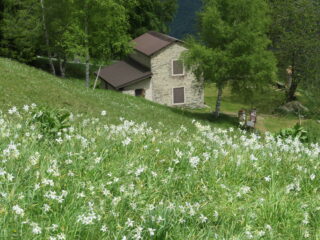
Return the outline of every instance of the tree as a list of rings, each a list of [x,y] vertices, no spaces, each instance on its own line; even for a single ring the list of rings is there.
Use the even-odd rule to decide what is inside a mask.
[[[123,1],[123,4],[126,8],[129,16],[129,20],[130,26],[129,31],[130,35],[134,38],[146,32],[151,30],[158,31],[166,34],[169,30],[169,25],[172,21],[176,12],[177,6],[177,0],[137,0],[135,1]]]
[[[0,4],[0,45],[1,43],[3,38],[3,34],[1,26],[3,25],[3,21],[4,7],[4,1],[1,1]]]
[[[289,102],[295,99],[295,94],[299,85],[314,85],[310,81],[317,79],[318,71],[320,68],[320,43],[319,39],[320,35],[320,5],[319,1],[311,0],[269,0],[272,11],[272,18],[273,22],[271,26],[270,36],[273,42],[273,48],[279,64],[278,65],[281,74],[282,72],[284,77],[287,69],[289,73],[287,84],[286,102]]]
[[[48,27],[47,18],[47,10],[45,5],[44,4],[44,0],[40,0],[41,8],[42,23],[44,36],[45,40],[45,44],[48,58],[51,69],[53,75],[56,75],[56,72],[55,67],[53,63],[52,56],[49,31]]]
[[[53,54],[58,58],[60,74],[64,79],[65,75],[67,59],[67,49],[63,47],[64,43],[64,34],[68,29],[68,28],[72,22],[72,2],[68,0],[58,0],[60,1],[52,0],[45,0],[46,6],[46,10],[47,27],[48,35],[50,35],[50,42],[49,46]]]
[[[276,75],[276,63],[272,53],[267,50],[270,42],[266,35],[269,23],[268,12],[268,7],[264,0],[204,0],[203,10],[199,14],[199,40],[192,38],[187,41],[189,50],[185,52],[183,57],[187,67],[191,69],[195,74],[199,78],[216,83],[218,89],[218,93],[214,115],[219,117],[222,97],[224,87],[229,84],[234,92],[245,95],[249,97],[259,91],[263,91],[264,87],[274,79]]]
[[[114,0],[74,0],[72,6],[72,12],[73,14],[71,23],[64,35],[62,47],[64,47],[70,57],[75,56],[81,57],[85,59],[86,71],[86,86],[89,87],[90,83],[90,61],[109,61],[112,59],[117,59],[128,54],[131,49],[130,38],[127,33],[128,29],[127,17],[125,8]]]
[[[26,0],[22,1],[4,0],[3,2],[2,19],[0,27],[1,36],[0,43],[0,54],[6,57],[16,59],[22,62],[28,62],[32,61],[38,48],[41,31],[41,27],[39,19],[40,13],[40,9],[37,0]]]

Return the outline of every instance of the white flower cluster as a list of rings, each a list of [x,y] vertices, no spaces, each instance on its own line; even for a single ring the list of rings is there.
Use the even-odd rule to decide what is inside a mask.
[[[88,118],[81,114],[72,114],[71,126],[57,134],[55,139],[40,138],[41,131],[32,121],[34,114],[42,115],[35,105],[26,105],[22,108],[14,107],[4,114],[0,114],[0,217],[0,230],[0,238],[10,239],[12,234],[18,239],[41,239],[60,240],[81,238],[92,239],[162,239],[168,237],[176,239],[280,239],[290,232],[290,239],[316,238],[320,207],[318,203],[320,158],[320,147],[317,143],[306,145],[295,139],[279,139],[268,133],[260,136],[235,129],[219,129],[197,121],[172,129],[166,129],[166,124],[161,122],[155,124],[139,123],[121,118],[119,124],[106,124],[105,120],[113,113],[105,110],[96,114],[101,118]]]

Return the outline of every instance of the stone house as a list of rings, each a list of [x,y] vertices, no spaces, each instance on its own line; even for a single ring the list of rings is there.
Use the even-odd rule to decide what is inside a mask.
[[[181,60],[179,60],[181,53],[187,50],[183,42],[175,38],[156,32],[151,31],[144,34],[133,40],[134,44],[134,51],[124,60],[105,67],[100,70],[99,76],[103,81],[103,85],[105,89],[120,91],[130,95],[143,97],[151,101],[170,106],[184,106],[197,108],[204,106],[204,86],[203,81],[198,81],[192,72],[186,70]]]

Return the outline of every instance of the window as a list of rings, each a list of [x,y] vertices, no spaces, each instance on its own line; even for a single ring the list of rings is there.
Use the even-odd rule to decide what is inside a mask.
[[[183,62],[180,60],[172,60],[172,76],[180,76],[184,75],[184,69]]]
[[[185,102],[185,98],[184,87],[180,87],[178,88],[173,88],[173,104],[183,104]]]
[[[135,96],[141,97],[145,97],[145,89],[136,89],[135,92]]]

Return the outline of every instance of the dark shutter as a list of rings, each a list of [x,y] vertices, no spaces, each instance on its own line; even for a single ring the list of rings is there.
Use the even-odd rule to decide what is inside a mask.
[[[183,66],[183,62],[180,60],[173,60],[173,75],[183,75],[184,73]]]
[[[180,87],[182,88],[174,88],[173,91],[173,103],[175,104],[184,103],[184,87]]]

